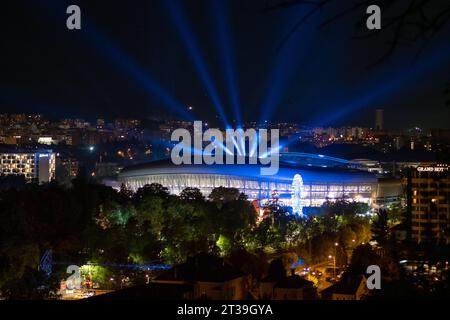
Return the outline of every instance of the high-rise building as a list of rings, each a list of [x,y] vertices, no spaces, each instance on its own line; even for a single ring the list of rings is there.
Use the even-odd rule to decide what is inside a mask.
[[[21,124],[26,122],[26,114],[11,114],[10,117],[11,122],[15,124]]]
[[[428,242],[450,243],[450,170],[448,165],[436,164],[437,165],[420,166],[411,172],[408,178],[408,210],[410,215],[411,231],[411,239],[417,243]]]
[[[395,137],[394,137],[393,141],[395,150],[399,150],[402,149],[405,143],[405,140],[403,136],[397,136]]]
[[[378,109],[376,110],[375,119],[375,128],[377,131],[381,131],[384,130],[384,109]]]
[[[55,178],[55,154],[50,150],[45,150],[41,151],[37,151],[33,152],[21,151],[8,152],[0,153],[0,176],[9,175],[22,175],[28,181],[35,179],[40,183],[49,182]]]
[[[75,178],[78,174],[79,167],[79,163],[77,159],[73,158],[64,158],[58,157],[57,160],[56,164],[58,168],[57,175],[58,177],[59,171],[64,170],[64,175],[66,175],[70,178]]]
[[[118,130],[124,130],[135,129],[140,126],[140,121],[135,119],[116,119],[114,123],[115,128]]]
[[[97,125],[97,129],[101,129],[105,127],[105,120],[100,118],[98,118],[96,123]]]

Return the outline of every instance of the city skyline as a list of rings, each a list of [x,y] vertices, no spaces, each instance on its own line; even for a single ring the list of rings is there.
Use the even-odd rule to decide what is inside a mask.
[[[271,315],[298,314],[300,300],[317,300],[312,307],[320,312],[327,300],[351,301],[434,300],[450,299],[450,78],[450,1],[434,0],[138,0],[125,2],[76,0],[14,0],[2,5],[3,30],[0,53],[0,305],[12,300],[99,301],[146,300],[146,315],[158,311],[178,316]],[[289,304],[280,304],[275,300],[290,300]],[[178,305],[158,303],[171,300]]]

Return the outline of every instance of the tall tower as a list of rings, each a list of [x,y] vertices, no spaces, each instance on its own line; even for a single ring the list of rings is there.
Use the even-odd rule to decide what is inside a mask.
[[[303,180],[301,175],[297,173],[294,177],[292,185],[292,191],[291,198],[293,213],[298,215],[300,217],[304,217],[303,210],[302,198],[303,194]]]
[[[375,128],[377,131],[381,131],[384,130],[384,109],[376,109],[375,122]]]

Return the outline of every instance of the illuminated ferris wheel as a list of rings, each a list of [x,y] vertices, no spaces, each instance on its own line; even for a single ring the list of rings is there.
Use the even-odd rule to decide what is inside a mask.
[[[294,177],[292,185],[292,193],[291,197],[293,213],[296,214],[301,217],[304,217],[303,210],[302,200],[303,190],[303,180],[300,174],[296,174]]]

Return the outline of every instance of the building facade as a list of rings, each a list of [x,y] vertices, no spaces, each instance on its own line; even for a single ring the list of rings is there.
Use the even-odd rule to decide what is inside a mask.
[[[40,183],[49,182],[55,178],[55,165],[56,155],[50,150],[45,150],[41,151],[29,152],[25,151],[23,152],[17,151],[0,153],[0,175],[2,176],[15,175],[24,177],[26,181],[36,180]]]
[[[148,184],[156,183],[167,187],[171,193],[178,194],[187,187],[196,187],[207,197],[214,188],[220,187],[236,188],[248,196],[248,200],[257,200],[261,205],[275,197],[279,203],[293,208],[295,213],[301,214],[302,207],[317,207],[328,201],[335,201],[341,199],[353,200],[371,205],[378,194],[383,195],[384,189],[379,186],[378,179],[375,174],[349,167],[343,160],[319,155],[295,154],[289,156],[282,155],[278,174],[271,176],[260,176],[260,165],[188,165],[176,166],[168,160],[155,162],[126,168],[118,175],[119,183],[126,185],[128,189],[134,191]],[[400,195],[388,193],[393,197]],[[400,187],[397,192],[401,193]]]
[[[411,176],[408,180],[410,196],[411,232],[411,236],[412,240],[418,243],[425,242],[437,242],[446,244],[450,242],[450,171],[448,165],[436,164],[437,165],[420,166],[411,172]]]
[[[240,270],[236,269],[221,258],[203,254],[188,258],[186,262],[176,266],[162,273],[152,280],[150,284],[155,284],[171,286],[188,285],[192,288],[184,294],[184,299],[191,300],[242,300],[248,297],[249,291],[249,280],[247,275],[243,274]]]
[[[384,129],[384,110],[382,109],[378,109],[376,110],[375,121],[375,129],[378,131],[383,131]]]

